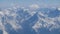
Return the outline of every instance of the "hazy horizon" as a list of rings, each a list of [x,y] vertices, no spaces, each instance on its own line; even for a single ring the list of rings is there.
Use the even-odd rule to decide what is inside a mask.
[[[27,7],[27,6],[36,4],[40,6],[41,7],[60,7],[60,0],[0,0],[0,8],[2,9],[12,7],[18,5],[19,6],[23,6]]]

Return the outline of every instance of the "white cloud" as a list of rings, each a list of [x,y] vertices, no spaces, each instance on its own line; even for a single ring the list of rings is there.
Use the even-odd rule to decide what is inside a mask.
[[[39,7],[39,5],[35,4],[30,5],[30,8],[33,9],[38,9]]]

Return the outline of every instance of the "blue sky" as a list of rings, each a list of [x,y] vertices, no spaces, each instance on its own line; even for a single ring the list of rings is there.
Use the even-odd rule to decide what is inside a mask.
[[[12,7],[14,5],[27,6],[31,4],[37,4],[41,6],[47,5],[48,6],[57,6],[55,7],[60,6],[60,0],[0,0],[0,8],[5,8]]]

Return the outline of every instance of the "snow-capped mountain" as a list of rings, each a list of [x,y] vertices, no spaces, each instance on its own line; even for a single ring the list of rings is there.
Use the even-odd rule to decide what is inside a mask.
[[[48,31],[48,34],[59,34],[60,32],[60,11],[57,7],[56,9],[52,8],[38,8],[34,10],[31,10],[31,8],[22,8],[24,7],[20,8],[22,7],[18,8],[14,7],[15,8],[11,8],[3,10],[0,11],[0,30],[2,34],[40,34],[41,32],[41,34],[45,33],[46,34]],[[53,33],[56,32],[58,33]]]

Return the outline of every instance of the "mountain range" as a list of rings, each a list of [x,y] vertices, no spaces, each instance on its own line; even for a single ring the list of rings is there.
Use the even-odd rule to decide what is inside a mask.
[[[20,8],[14,7],[16,8],[10,8],[3,10],[0,11],[0,34],[60,34],[60,12],[59,8],[39,8],[35,9],[29,8],[18,7]]]

